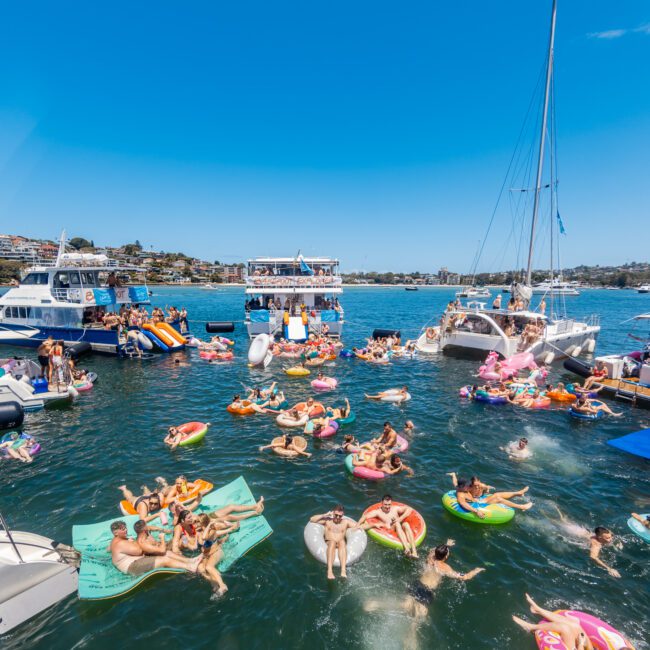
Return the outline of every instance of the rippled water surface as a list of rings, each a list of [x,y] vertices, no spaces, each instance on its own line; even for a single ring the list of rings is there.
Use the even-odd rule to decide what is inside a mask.
[[[527,616],[523,595],[527,591],[548,607],[571,607],[592,612],[627,634],[639,648],[647,648],[649,548],[625,526],[630,511],[650,512],[649,464],[605,445],[609,438],[650,426],[650,412],[617,403],[624,417],[585,423],[572,419],[562,410],[530,411],[460,402],[456,389],[469,381],[478,363],[444,356],[397,362],[383,368],[341,358],[328,371],[340,380],[338,390],[323,399],[330,404],[347,395],[359,417],[347,430],[362,438],[378,431],[387,418],[398,430],[409,417],[418,429],[405,460],[416,471],[413,478],[399,477],[375,484],[350,478],[343,469],[343,457],[333,452],[338,440],[309,442],[315,455],[308,461],[290,462],[256,451],[280,431],[270,417],[233,418],[224,409],[235,391],[276,378],[293,402],[312,394],[308,380],[286,378],[277,359],[267,371],[250,371],[245,362],[247,346],[243,325],[237,325],[234,363],[208,366],[194,350],[133,363],[94,355],[82,364],[100,374],[94,391],[80,396],[72,407],[46,410],[27,416],[25,428],[42,442],[44,450],[30,467],[7,462],[0,463],[1,507],[12,526],[71,542],[71,525],[105,520],[117,515],[118,485],[125,482],[134,490],[158,475],[200,477],[221,485],[243,474],[254,494],[266,496],[266,516],[275,534],[236,564],[225,576],[231,590],[223,600],[211,600],[208,584],[193,577],[177,576],[154,578],[124,598],[94,604],[69,598],[0,640],[2,647],[66,648],[169,647],[171,641],[187,648],[401,648],[413,630],[410,619],[397,611],[367,614],[363,607],[368,600],[400,600],[421,566],[371,541],[361,562],[351,568],[349,581],[328,584],[323,567],[308,554],[301,535],[308,517],[341,502],[354,518],[386,492],[420,510],[429,528],[423,549],[454,537],[452,565],[462,572],[479,565],[488,569],[470,583],[443,582],[424,622],[414,632],[418,648],[535,648],[535,642],[512,623],[511,614]],[[445,289],[358,289],[345,290],[346,345],[361,343],[374,327],[399,327],[405,336],[415,336],[424,323],[440,312],[453,293]],[[499,489],[529,486],[534,508],[503,527],[472,525],[446,514],[439,498],[449,487],[448,471],[477,475]],[[617,352],[631,347],[620,321],[650,309],[650,298],[630,291],[586,291],[568,304],[576,317],[600,312],[603,326],[598,351]],[[242,289],[226,289],[216,292],[179,288],[154,288],[154,304],[188,307],[199,337],[205,320],[241,320],[243,311]],[[589,562],[585,548],[555,523],[557,505],[578,526],[608,525],[622,538],[623,550],[603,554],[623,575],[617,581]],[[203,444],[171,453],[161,444],[166,426],[190,420],[210,421],[213,425]],[[365,401],[362,393],[407,383],[414,398],[403,408]],[[523,433],[529,438],[534,458],[524,463],[511,462],[499,448]],[[564,373],[559,366],[552,377],[555,381]]]

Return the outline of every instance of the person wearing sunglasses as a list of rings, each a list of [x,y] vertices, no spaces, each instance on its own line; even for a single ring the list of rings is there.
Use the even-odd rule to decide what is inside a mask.
[[[315,515],[310,518],[310,522],[322,525],[324,528],[324,539],[327,545],[327,579],[334,580],[333,566],[337,550],[341,569],[341,578],[347,578],[346,568],[347,560],[346,534],[348,530],[359,527],[353,520],[344,518],[344,507],[338,503],[333,510],[323,514]]]

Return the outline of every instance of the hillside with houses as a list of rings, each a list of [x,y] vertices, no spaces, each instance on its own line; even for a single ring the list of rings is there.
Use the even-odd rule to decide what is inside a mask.
[[[224,264],[217,261],[212,262],[189,256],[179,252],[173,253],[161,251],[145,250],[138,241],[118,247],[107,247],[95,246],[94,241],[74,236],[68,243],[68,249],[84,253],[103,254],[122,265],[136,268],[145,274],[148,282],[152,284],[235,283],[244,283],[245,267],[244,263]],[[21,272],[28,267],[38,264],[51,264],[55,261],[58,250],[58,244],[50,240],[36,240],[17,235],[0,235],[0,283],[8,284],[12,279],[19,279]]]

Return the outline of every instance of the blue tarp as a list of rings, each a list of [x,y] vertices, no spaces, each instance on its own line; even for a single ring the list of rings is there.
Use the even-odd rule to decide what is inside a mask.
[[[339,312],[332,310],[322,310],[321,313],[321,322],[335,322],[339,320]]]
[[[115,294],[112,289],[94,288],[93,290],[95,305],[109,305],[115,303]]]
[[[149,302],[149,297],[148,290],[146,286],[130,286],[129,289],[129,296],[132,302],[136,303],[145,302]]]
[[[634,455],[650,460],[650,428],[636,432],[608,441],[608,444],[612,446]]]
[[[250,310],[250,321],[253,323],[265,323],[269,322],[269,311],[264,309],[260,310]]]

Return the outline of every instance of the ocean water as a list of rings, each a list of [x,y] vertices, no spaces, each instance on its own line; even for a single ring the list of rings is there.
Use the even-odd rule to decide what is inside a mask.
[[[278,359],[265,371],[251,371],[246,364],[247,341],[240,321],[236,330],[235,362],[209,366],[192,350],[141,362],[89,355],[82,365],[99,373],[99,383],[70,406],[28,415],[24,428],[40,440],[44,450],[31,466],[0,462],[0,507],[13,528],[34,531],[70,544],[72,525],[105,520],[118,515],[119,485],[125,482],[135,491],[158,475],[204,477],[219,486],[243,474],[256,497],[266,496],[265,514],[275,533],[241,560],[224,576],[230,590],[224,598],[213,601],[208,584],[192,576],[169,576],[152,579],[124,598],[92,603],[69,598],[0,639],[2,648],[66,648],[168,647],[173,643],[189,648],[403,648],[534,648],[536,643],[510,620],[513,613],[530,620],[523,595],[527,592],[548,608],[568,607],[592,612],[626,634],[638,648],[647,648],[649,548],[625,526],[630,512],[650,512],[649,464],[605,445],[610,438],[650,426],[650,412],[610,402],[624,417],[579,422],[560,409],[530,411],[460,401],[457,387],[470,382],[479,363],[445,356],[398,361],[384,368],[340,358],[327,371],[339,380],[338,389],[321,397],[328,404],[348,397],[358,417],[346,430],[363,439],[378,431],[387,419],[399,430],[407,417],[416,423],[416,433],[405,459],[416,473],[371,484],[348,476],[335,449],[342,434],[328,441],[310,441],[311,460],[289,461],[257,450],[280,432],[271,416],[233,417],[224,410],[233,394],[248,386],[278,380],[292,402],[312,394],[308,379],[285,377]],[[456,541],[450,564],[461,572],[481,565],[487,570],[466,584],[448,580],[438,589],[426,619],[418,626],[395,607],[422,566],[369,540],[367,551],[345,581],[327,582],[324,567],[312,558],[303,543],[303,528],[310,516],[341,502],[353,518],[387,492],[420,510],[429,528],[420,554],[451,537]],[[454,292],[440,287],[410,292],[397,288],[374,289],[347,289],[342,297],[346,312],[345,344],[361,344],[375,327],[400,327],[404,337],[415,337],[423,324],[440,313]],[[440,497],[450,486],[448,471],[477,475],[499,489],[518,489],[528,484],[535,507],[502,527],[471,525],[446,513]],[[597,352],[615,352],[635,347],[620,322],[650,309],[650,298],[631,291],[592,291],[566,301],[572,315],[601,314],[603,328]],[[154,288],[153,303],[188,307],[195,332],[200,336],[206,320],[242,320],[244,296],[240,287],[208,292],[196,288]],[[603,557],[623,574],[618,581],[591,563],[578,532],[598,525],[610,526],[623,543],[622,551],[605,550]],[[213,423],[204,443],[172,453],[161,443],[167,426],[192,419]],[[363,400],[362,393],[407,384],[414,398],[403,407]],[[523,434],[529,438],[533,456],[526,462],[511,462],[500,448]],[[387,609],[369,614],[364,608],[370,599],[383,601]],[[558,525],[557,506],[571,520],[568,526]],[[555,381],[566,374],[559,365],[551,377]],[[1,355],[26,351],[4,348]]]

